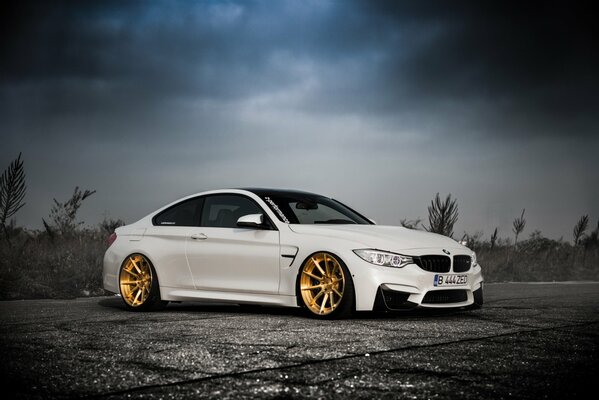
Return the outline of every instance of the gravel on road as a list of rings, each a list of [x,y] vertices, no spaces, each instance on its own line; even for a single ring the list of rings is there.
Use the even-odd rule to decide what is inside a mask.
[[[126,311],[118,296],[69,300],[0,301],[0,374],[4,392],[14,398],[272,398],[276,397],[307,398],[452,398],[469,399],[492,398],[576,398],[593,389],[599,370],[599,283],[508,284],[489,284],[485,286],[485,305],[482,310],[420,311],[400,313],[359,313],[353,319],[333,321],[313,320],[297,309],[193,303],[172,304],[161,312],[137,313]]]

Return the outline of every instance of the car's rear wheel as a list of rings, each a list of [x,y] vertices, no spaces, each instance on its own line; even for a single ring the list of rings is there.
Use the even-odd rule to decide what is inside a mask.
[[[120,292],[124,302],[128,309],[138,311],[154,310],[164,308],[168,302],[161,300],[158,279],[153,266],[149,260],[144,256],[140,254],[132,254],[123,262],[119,276],[119,282]]]
[[[325,252],[318,252],[310,256],[304,263],[301,269],[299,279],[299,287],[302,303],[312,316],[320,318],[341,318],[349,316],[353,310],[354,304],[354,287],[352,278],[346,266],[333,254]]]

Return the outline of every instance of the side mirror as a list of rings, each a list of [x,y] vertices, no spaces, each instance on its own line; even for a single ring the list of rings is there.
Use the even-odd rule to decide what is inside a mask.
[[[241,217],[237,220],[237,226],[241,227],[245,227],[254,228],[260,229],[265,227],[263,214],[249,214]]]

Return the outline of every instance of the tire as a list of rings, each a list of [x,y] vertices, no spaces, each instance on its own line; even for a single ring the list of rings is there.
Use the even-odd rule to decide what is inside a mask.
[[[123,262],[119,274],[119,290],[124,303],[128,310],[135,311],[147,311],[164,309],[169,301],[161,301],[158,278],[155,269],[149,260],[142,254],[136,253],[129,255]]]
[[[353,280],[345,264],[336,256],[327,252],[317,252],[307,258],[300,269],[298,276],[298,303],[305,308],[310,316],[319,319],[337,319],[350,317],[354,309],[355,297]]]

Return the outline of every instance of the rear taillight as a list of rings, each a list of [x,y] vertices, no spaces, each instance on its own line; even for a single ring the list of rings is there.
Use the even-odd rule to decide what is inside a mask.
[[[111,233],[107,239],[107,244],[109,248],[114,242],[117,238],[116,232]]]

